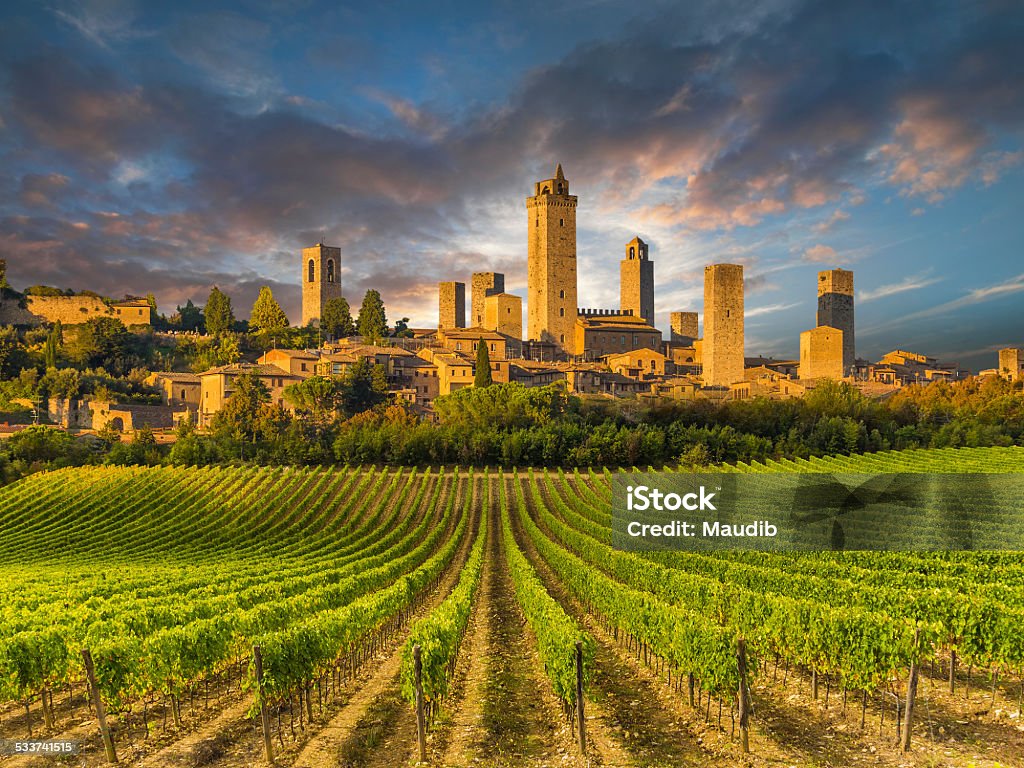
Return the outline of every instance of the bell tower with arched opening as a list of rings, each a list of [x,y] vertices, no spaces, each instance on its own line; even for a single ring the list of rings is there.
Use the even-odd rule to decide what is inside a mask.
[[[535,183],[535,195],[527,198],[528,224],[528,339],[552,342],[563,352],[569,355],[575,354],[575,328],[577,316],[577,286],[576,219],[577,197],[569,194],[569,185],[559,163],[553,178]]]
[[[320,243],[312,247],[303,249],[302,254],[302,324],[306,326],[310,323],[319,324],[324,305],[329,299],[341,297],[340,263],[341,259],[340,248],[327,246]]]

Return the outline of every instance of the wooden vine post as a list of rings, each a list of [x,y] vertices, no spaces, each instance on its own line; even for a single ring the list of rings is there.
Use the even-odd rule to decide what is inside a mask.
[[[575,645],[576,677],[576,702],[578,726],[578,741],[581,754],[586,755],[586,734],[584,700],[583,691],[584,687],[583,662],[583,645],[581,641],[577,641]]]
[[[420,645],[416,644],[413,649],[415,684],[415,700],[417,724],[417,733],[419,752],[419,762],[427,762],[426,727],[422,681],[422,661]]]
[[[747,682],[747,664],[745,640],[741,637],[737,643],[737,658],[739,679],[738,704],[741,747],[743,753],[749,753],[749,721],[750,711],[749,690]]]
[[[264,678],[261,649],[260,645],[253,645],[253,656],[257,687],[257,694],[260,704],[260,716],[262,728],[265,759],[268,764],[273,765],[274,761],[272,742],[270,713],[266,701],[264,693]]]
[[[909,753],[911,745],[911,733],[915,698],[918,685],[919,667],[918,651],[920,635],[920,629],[915,632],[915,640],[914,644],[915,654],[911,661],[907,686],[904,726],[903,728],[901,750]]]
[[[116,764],[118,761],[112,737],[106,717],[105,708],[102,701],[96,680],[93,660],[89,649],[82,649],[82,656],[87,678],[99,724],[107,762]]]

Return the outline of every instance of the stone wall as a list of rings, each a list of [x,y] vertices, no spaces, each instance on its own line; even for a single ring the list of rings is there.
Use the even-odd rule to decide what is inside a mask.
[[[48,323],[55,323],[58,319],[64,325],[72,325],[84,323],[91,319],[99,317],[117,317],[115,309],[98,298],[87,296],[27,296],[28,311]]]

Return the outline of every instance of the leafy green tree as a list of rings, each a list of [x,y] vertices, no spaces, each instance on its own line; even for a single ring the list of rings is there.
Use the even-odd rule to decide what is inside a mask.
[[[406,338],[410,338],[413,336],[413,332],[409,329],[408,324],[410,319],[408,317],[404,317],[397,321],[396,321],[393,334],[395,337]]]
[[[270,401],[270,394],[266,386],[254,373],[241,373],[235,377],[232,383],[233,392],[221,410],[215,415],[212,426],[213,433],[219,438],[247,442],[254,442],[258,434],[258,428],[261,411]]]
[[[169,460],[173,465],[188,466],[202,466],[209,462],[209,456],[205,442],[197,432],[194,424],[190,415],[186,414],[179,422],[175,430],[175,440],[168,455]]]
[[[342,297],[336,297],[328,300],[324,305],[322,316],[320,322],[320,327],[330,338],[335,339],[350,336],[355,333],[355,327],[348,302]]]
[[[327,419],[341,405],[343,397],[343,387],[341,381],[318,376],[314,376],[310,378],[289,386],[283,391],[284,398],[299,411],[309,413],[316,422],[321,422]]]
[[[283,330],[289,326],[289,319],[273,296],[271,289],[267,286],[263,286],[260,291],[252,309],[249,323],[250,329],[257,332],[261,331],[272,332]]]
[[[372,342],[380,339],[387,335],[387,325],[385,309],[380,293],[374,289],[369,289],[365,295],[360,310],[358,321],[358,332],[365,339]]]
[[[63,346],[63,333],[61,321],[58,319],[54,324],[47,337],[44,347],[44,364],[47,369],[57,367],[60,348]]]
[[[385,370],[382,365],[374,364],[369,357],[361,357],[349,369],[344,377],[342,386],[344,410],[349,414],[353,414],[368,410],[386,401],[389,393]]]
[[[231,330],[234,325],[235,321],[230,298],[215,285],[210,294],[204,310],[207,334],[216,336]]]
[[[489,351],[486,341],[480,340],[477,344],[477,351],[476,368],[474,386],[479,388],[483,388],[491,386],[493,382],[490,366]]]
[[[72,360],[86,367],[95,368],[101,367],[116,375],[122,375],[144,363],[136,353],[134,339],[120,320],[110,317],[95,317],[78,326],[77,336],[71,348]]]
[[[28,365],[28,356],[21,339],[15,328],[9,326],[0,329],[0,378],[7,379],[17,376],[21,369]]]
[[[190,298],[184,307],[178,305],[177,310],[179,318],[179,325],[182,330],[193,332],[199,332],[203,330],[205,326],[205,319],[202,309],[194,305]]]

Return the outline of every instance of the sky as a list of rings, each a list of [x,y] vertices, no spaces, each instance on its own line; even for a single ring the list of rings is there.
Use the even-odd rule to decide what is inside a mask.
[[[189,299],[202,304],[214,284],[231,295],[238,315],[246,318],[260,286],[269,285],[293,321],[300,319],[300,248],[322,241],[343,249],[343,292],[355,307],[368,287],[381,290],[391,321],[407,316],[415,328],[437,324],[437,281],[470,281],[472,271],[504,271],[507,291],[526,295],[526,195],[561,162],[578,203],[579,304],[586,307],[618,307],[618,271],[625,244],[636,234],[648,242],[655,265],[657,325],[667,332],[669,311],[701,311],[705,264],[741,263],[746,271],[746,354],[796,357],[800,332],[815,326],[817,270],[839,267],[855,270],[857,355],[873,360],[892,348],[910,349],[977,369],[995,366],[997,348],[1024,345],[1024,9],[1020,2],[895,2],[891,0],[620,2],[598,0],[396,3],[49,0],[5,3],[0,11],[0,252],[14,288],[43,284],[115,296],[155,294],[165,314]]]

